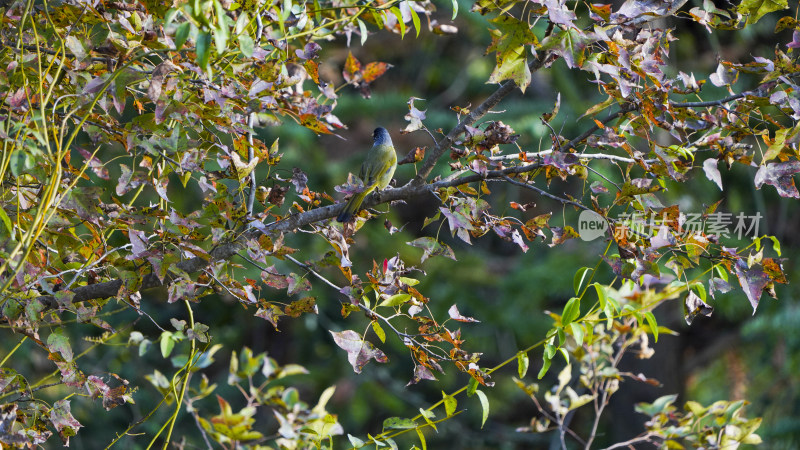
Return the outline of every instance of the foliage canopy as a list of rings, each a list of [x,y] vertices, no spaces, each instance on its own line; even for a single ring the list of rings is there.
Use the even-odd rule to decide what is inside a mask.
[[[800,198],[793,176],[799,172],[800,110],[800,22],[788,15],[777,20],[775,53],[736,61],[720,60],[716,71],[700,78],[669,60],[674,18],[700,24],[706,33],[742,32],[788,10],[787,0],[745,0],[736,7],[630,0],[619,6],[557,0],[477,0],[467,12],[462,1],[250,1],[100,2],[31,0],[0,3],[0,135],[2,142],[0,216],[0,298],[4,355],[0,365],[0,443],[19,447],[43,445],[56,433],[66,446],[83,426],[70,409],[76,394],[98,400],[82,407],[113,409],[135,402],[138,390],[157,388],[161,399],[107,439],[111,446],[121,442],[290,448],[389,445],[413,430],[424,449],[428,430],[458,417],[467,401],[480,405],[482,425],[488,420],[496,370],[516,363],[515,385],[534,402],[539,413],[522,432],[553,433],[563,446],[594,448],[602,414],[623,381],[658,384],[657,380],[619,369],[623,354],[652,357],[650,341],[674,333],[654,312],[661,305],[682,301],[686,323],[711,314],[714,296],[739,288],[755,314],[762,296],[788,281],[778,239],[737,223],[738,241],[727,230],[735,217],[721,211],[722,198],[698,212],[665,200],[667,193],[699,176],[724,193],[726,185],[719,166],[751,168],[752,186],[789,199]],[[431,33],[445,40],[462,31],[453,21],[466,15],[489,26],[491,41],[483,43],[494,67],[485,79],[497,89],[474,106],[465,98],[453,103],[446,129],[433,129],[419,98],[410,97],[402,134],[422,135],[429,145],[397,150],[414,177],[367,198],[354,224],[334,222],[343,202],[313,180],[324,175],[286,163],[310,157],[283,141],[266,139],[271,129],[295,124],[321,135],[342,134],[349,125],[334,114],[340,101],[360,94],[366,101],[393,65],[347,53],[337,60],[334,50],[397,33],[409,47]],[[463,373],[469,384],[401,417],[389,417],[379,430],[346,430],[329,408],[334,386],[305,403],[290,378],[308,370],[241,346],[231,350],[227,382],[241,391],[223,395],[205,373],[228,343],[215,336],[219,325],[194,319],[208,299],[229,298],[277,330],[338,300],[341,315],[328,334],[356,373],[406,358],[414,369],[400,376],[411,385],[435,383],[440,373]],[[456,267],[465,246],[488,238],[510,243],[518,252],[583,245],[595,231],[607,244],[595,267],[575,267],[574,295],[548,316],[549,328],[503,363],[488,364],[469,339],[482,317],[423,290],[428,260],[442,259]],[[744,417],[744,401],[720,401],[707,406],[668,395],[635,408],[650,419],[637,437],[609,448],[644,442],[675,446],[758,444],[761,419]],[[549,146],[520,146],[521,134],[502,120],[504,99],[529,94],[538,73],[557,70],[588,76],[603,99],[581,113],[574,136],[561,133],[561,98],[536,120],[548,131]],[[423,221],[432,234],[404,232],[387,220],[381,234],[399,235],[422,256],[412,260],[404,248],[369,255],[369,266],[353,251],[383,212],[420,198],[437,199],[437,210]],[[150,386],[135,386],[103,361],[132,351],[169,360],[171,373],[147,369]],[[564,208],[563,224],[532,202],[510,201],[495,193],[510,188]],[[172,412],[145,437],[138,434],[163,406]],[[585,431],[570,428],[577,410],[590,415]],[[525,381],[531,366],[552,388]],[[21,348],[31,343],[31,353],[46,357],[29,365]],[[277,422],[270,431],[256,419],[266,411]],[[186,414],[193,418],[194,432],[174,426]],[[358,192],[353,180],[334,188],[342,194]],[[218,412],[202,401],[216,394]],[[554,378],[544,378],[554,363],[561,367]],[[392,340],[407,352],[389,350]],[[541,362],[528,356],[541,350]]]

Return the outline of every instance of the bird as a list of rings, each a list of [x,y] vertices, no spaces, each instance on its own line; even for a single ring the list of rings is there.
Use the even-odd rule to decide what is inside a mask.
[[[384,127],[374,129],[373,136],[373,144],[360,168],[359,177],[363,182],[364,190],[353,195],[337,217],[337,221],[343,223],[351,221],[359,210],[366,195],[376,189],[381,190],[387,187],[391,181],[397,165],[397,156],[389,133]]]

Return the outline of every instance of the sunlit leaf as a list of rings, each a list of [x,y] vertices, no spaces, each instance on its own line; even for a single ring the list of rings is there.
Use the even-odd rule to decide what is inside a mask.
[[[388,357],[371,343],[362,339],[359,334],[351,330],[347,330],[340,332],[335,332],[331,331],[334,341],[338,346],[346,351],[348,355],[348,360],[356,373],[360,373],[364,366],[372,359],[378,362],[383,363],[388,362]]]

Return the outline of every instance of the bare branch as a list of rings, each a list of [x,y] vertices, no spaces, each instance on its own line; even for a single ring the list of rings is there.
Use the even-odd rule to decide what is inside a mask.
[[[652,438],[657,436],[657,434],[650,432],[645,434],[631,439],[627,441],[621,442],[615,444],[605,448],[604,450],[611,450],[628,446],[632,446],[634,444],[641,442],[648,442]]]
[[[430,174],[441,156],[451,148],[457,137],[466,131],[466,127],[473,124],[486,114],[517,87],[516,83],[512,80],[508,80],[499,87],[493,94],[477,107],[464,117],[455,128],[454,128],[443,138],[439,141],[431,152],[426,157],[420,170],[412,183],[421,184]],[[537,72],[543,65],[549,53],[533,61],[529,66],[532,73]]]

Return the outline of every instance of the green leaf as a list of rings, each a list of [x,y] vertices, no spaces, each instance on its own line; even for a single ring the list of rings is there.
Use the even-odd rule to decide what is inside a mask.
[[[561,320],[563,325],[565,326],[569,324],[578,318],[580,314],[580,297],[573,297],[568,301],[563,310]]]
[[[580,407],[594,400],[594,398],[592,395],[586,394],[578,396],[576,392],[571,387],[567,387],[565,390],[569,398],[569,405],[568,410],[571,411]]]
[[[223,27],[214,28],[213,30],[214,40],[217,52],[220,56],[224,53],[227,48],[227,42],[229,37],[227,28],[223,26]]]
[[[236,22],[234,29],[235,34],[240,35],[244,33],[247,26],[250,20],[248,15],[246,12],[242,11],[239,16]]]
[[[770,238],[773,243],[773,248],[779,257],[780,255],[781,257],[781,246],[779,241],[777,237],[773,236],[769,235],[771,236],[765,236],[769,238]]]
[[[213,29],[217,53],[221,56],[227,48],[227,43],[230,36],[227,20],[227,15],[219,0],[213,0],[215,11],[217,18],[217,26]]]
[[[411,295],[406,293],[399,293],[392,296],[381,302],[378,306],[392,307],[401,305],[405,303],[411,299]]]
[[[364,446],[365,442],[362,440],[350,434],[348,434],[348,441],[349,439],[351,445],[355,448],[360,448]]]
[[[453,14],[451,20],[455,20],[456,16],[457,18],[458,10],[458,0],[452,0],[453,12]]]
[[[431,419],[435,418],[435,413],[432,412],[434,411],[430,411],[425,409],[419,408],[420,415],[427,421]]]
[[[589,274],[590,276],[594,269],[587,267],[581,267],[576,273],[574,277],[573,284],[575,295],[579,295],[584,281]]]
[[[517,356],[518,366],[518,374],[520,378],[523,378],[526,374],[529,367],[529,358],[527,353],[520,352]]]
[[[449,418],[451,416],[455,413],[457,406],[457,400],[452,396],[446,394],[442,392],[443,397],[443,401],[445,408],[446,414]]]
[[[400,29],[401,39],[403,39],[406,33],[406,26],[404,21],[403,20],[402,14],[399,8],[395,6],[390,9],[391,12],[396,16]]]
[[[173,333],[166,331],[161,334],[160,339],[160,349],[163,357],[166,358],[168,357],[174,347],[175,342],[172,338]]]
[[[21,150],[14,150],[11,154],[9,164],[12,173],[16,178],[33,168],[34,164],[34,160],[29,153]]]
[[[562,356],[564,359],[566,364],[570,364],[570,356],[568,351],[564,347],[560,347],[559,346],[558,351]]]
[[[366,25],[362,20],[357,18],[357,23],[358,23],[361,35],[361,45],[363,46],[367,40],[368,35],[368,31]]]
[[[414,286],[418,284],[419,284],[419,280],[411,278],[401,276],[397,278],[399,279],[398,280],[405,284],[409,286]]]
[[[476,390],[475,394],[476,393],[480,401],[482,408],[482,419],[481,427],[482,429],[488,417],[490,407],[488,399],[486,395],[480,390]]]
[[[600,309],[605,310],[607,302],[606,290],[604,286],[596,282],[590,286],[593,286],[597,292],[600,308]]]
[[[728,282],[728,272],[722,265],[718,264],[713,267],[719,276],[723,281]]]
[[[727,422],[732,421],[733,417],[737,416],[739,411],[744,405],[744,400],[739,400],[730,403],[725,410],[723,416]]]
[[[184,44],[187,40],[191,30],[191,22],[185,22],[179,25],[175,33],[175,37],[174,42],[176,50],[180,50]]]
[[[478,383],[477,379],[473,378],[471,378],[468,384],[467,390],[467,394],[468,396],[472,396],[476,391],[478,387]]]
[[[585,330],[583,325],[579,323],[570,323],[568,327],[569,327],[571,333],[575,339],[578,347],[582,347],[583,345],[585,334]]]
[[[209,32],[205,31],[201,31],[198,35],[196,43],[197,63],[203,70],[207,70],[210,58],[210,54],[211,36]]]
[[[704,415],[708,409],[708,408],[695,401],[689,401],[685,402],[684,409],[690,412],[697,417]]]
[[[652,312],[649,311],[644,314],[644,317],[647,322],[650,329],[653,334],[656,344],[658,340],[658,326],[655,318]]]
[[[412,17],[412,21],[416,31],[416,37],[418,37],[420,33],[421,28],[420,25],[420,20],[418,15],[416,11],[409,4],[409,10]]]
[[[537,50],[544,52],[550,51],[562,57],[569,68],[578,68],[582,66],[584,62],[587,43],[590,39],[584,32],[576,27],[571,27],[554,33],[543,40],[541,46]]]
[[[707,302],[707,293],[704,285],[700,282],[695,282],[697,283],[692,284],[691,288],[696,292],[703,302]]]
[[[290,17],[293,4],[293,0],[284,0],[283,3],[280,13],[280,17],[284,23],[289,17]]]
[[[539,378],[537,379],[542,379],[549,369],[550,365],[551,365],[552,359],[551,357],[549,358],[545,356],[543,359],[543,365],[539,372],[537,376]]]
[[[3,224],[9,236],[11,234],[13,230],[13,226],[10,218],[2,207],[0,207],[0,220]],[[3,235],[1,234],[0,234],[1,237]]]
[[[528,46],[537,44],[536,37],[531,30],[527,21],[522,21],[513,17],[504,15],[489,21],[498,28],[492,31],[492,43],[486,52],[496,51],[496,66],[487,83],[499,83],[507,79],[512,79],[523,93],[531,81],[531,73],[527,62]]]
[[[386,336],[384,331],[381,327],[377,320],[372,322],[372,327],[375,333],[381,341],[383,343],[385,343]]]
[[[609,330],[613,327],[613,323],[615,314],[615,310],[613,307],[613,303],[608,301],[603,309],[603,311],[607,317],[607,329],[610,329]]]
[[[768,13],[788,8],[788,0],[743,0],[736,9],[740,14],[747,15],[747,26],[755,23]]]
[[[408,245],[423,249],[424,251],[420,261],[421,263],[431,256],[443,256],[453,260],[457,260],[453,251],[447,244],[444,244],[431,237],[421,237],[407,243]]]
[[[412,429],[417,427],[416,422],[410,419],[406,418],[394,417],[384,419],[383,426],[384,429]]]
[[[645,414],[652,417],[660,413],[666,412],[667,408],[677,399],[677,394],[672,394],[670,395],[662,396],[650,404],[646,403],[640,403],[636,405],[635,410],[637,412]]]
[[[543,355],[548,359],[552,359],[554,357],[557,347],[551,344],[545,344]]]
[[[321,13],[322,9],[319,0],[314,0],[314,4],[315,18],[318,23],[323,21],[322,20],[322,15]]]
[[[69,362],[73,360],[73,352],[69,343],[69,339],[63,334],[63,330],[61,328],[57,328],[48,336],[47,343],[48,350],[53,353],[58,353],[65,361]]]
[[[253,39],[247,34],[242,34],[238,36],[239,48],[243,56],[248,58],[252,56],[254,52],[255,45]]]

